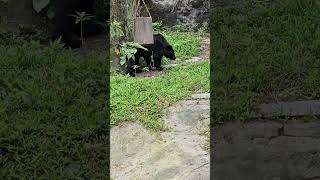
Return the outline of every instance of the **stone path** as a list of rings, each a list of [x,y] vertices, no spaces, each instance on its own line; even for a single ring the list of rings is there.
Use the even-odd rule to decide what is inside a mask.
[[[210,38],[204,38],[201,43],[201,52],[202,50],[201,58],[204,59],[209,59],[210,57]]]
[[[290,121],[286,123],[282,123],[278,121],[260,121],[243,124],[239,123],[230,123],[216,129],[214,137],[215,141],[213,147],[214,152],[212,157],[213,161],[212,172],[211,176],[213,180],[320,180],[320,122],[310,122],[308,123],[296,121]]]
[[[162,132],[150,132],[138,124],[132,123],[125,123],[111,129],[111,176],[113,180],[166,180],[209,180],[209,169],[209,123],[210,119],[209,114],[209,97],[207,93],[204,95],[194,95],[191,99],[181,101],[170,107],[164,120],[170,131]]]

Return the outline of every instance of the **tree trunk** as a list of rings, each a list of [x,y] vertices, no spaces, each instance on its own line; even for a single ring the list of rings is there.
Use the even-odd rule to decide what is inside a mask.
[[[135,0],[111,0],[110,3],[110,10],[111,8],[110,15],[110,22],[114,21],[115,20],[122,23],[123,31],[125,36],[119,41],[128,41],[132,40],[132,14],[133,16],[132,9]],[[114,53],[115,52],[110,52],[112,62],[111,67],[112,70],[116,70],[120,69],[120,66],[117,58]],[[116,42],[111,41],[111,48],[112,50]]]

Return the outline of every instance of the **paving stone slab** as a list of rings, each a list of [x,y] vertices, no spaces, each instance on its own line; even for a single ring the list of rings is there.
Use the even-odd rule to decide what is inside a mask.
[[[266,122],[234,123],[229,123],[223,126],[216,128],[214,137],[213,162],[211,178],[215,180],[292,180],[296,180],[317,179],[320,175],[320,140],[319,133],[314,130],[320,126],[320,122],[314,122],[306,123],[297,121],[295,122],[288,122],[284,124],[272,121],[264,121]]]
[[[210,99],[210,93],[203,93],[199,94],[194,94],[192,95],[192,99]]]
[[[258,116],[270,117],[277,116],[297,116],[316,115],[320,115],[320,101],[318,100],[311,100],[307,101],[303,101],[285,102],[272,103],[268,104],[264,104],[260,105],[257,107],[259,115],[255,115]]]
[[[306,124],[303,126],[298,122],[292,122],[284,127],[284,132],[285,130],[286,135],[290,136],[311,137],[320,137],[320,123],[316,122],[310,122]]]

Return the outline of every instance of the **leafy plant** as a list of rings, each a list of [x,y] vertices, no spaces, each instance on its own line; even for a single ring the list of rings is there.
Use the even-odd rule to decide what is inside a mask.
[[[191,25],[185,24],[178,22],[180,23],[177,23],[174,27],[173,25],[173,29],[177,32],[194,32],[194,30]]]
[[[120,38],[124,36],[124,34],[122,30],[121,23],[117,21],[113,21],[111,24],[110,30],[111,38],[114,39]]]
[[[198,33],[203,36],[207,35],[208,33],[209,35],[209,24],[206,22],[204,22],[198,30]]]
[[[126,60],[127,59],[131,59],[135,60],[135,56],[134,55],[137,51],[138,48],[145,49],[143,50],[148,51],[148,49],[144,48],[144,47],[137,43],[131,42],[124,42],[119,46],[121,47],[116,48],[116,54],[119,55],[120,55],[120,64],[123,65],[125,64]]]
[[[137,51],[138,48],[148,51],[149,50],[137,43],[132,42],[128,41],[129,42],[124,42],[120,43],[119,41],[120,41],[119,39],[124,36],[123,29],[122,31],[121,23],[116,21],[113,21],[111,24],[110,30],[111,38],[115,41],[117,42],[115,47],[114,50],[116,54],[116,55],[120,56],[120,64],[123,65],[124,65],[127,59],[131,59],[135,60],[135,56],[134,55]]]
[[[79,24],[80,23],[81,36],[82,44],[84,44],[83,31],[83,22],[89,20],[93,18],[94,16],[91,15],[86,13],[87,12],[76,12],[76,14],[74,15],[69,15],[76,18],[75,23],[75,24]]]

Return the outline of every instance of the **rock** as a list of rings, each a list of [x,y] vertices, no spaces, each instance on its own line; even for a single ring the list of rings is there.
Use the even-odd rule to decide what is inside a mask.
[[[189,62],[193,63],[198,62],[204,60],[200,57],[193,57],[190,59],[188,59],[183,62]]]
[[[151,0],[148,2],[148,6],[150,9],[151,14],[153,17],[155,22],[156,21],[161,21],[166,24],[169,25],[175,24],[179,21],[185,24],[187,24],[193,26],[193,27],[204,22],[208,22],[209,18],[209,0]]]
[[[284,133],[289,136],[295,136],[316,137],[320,137],[320,124],[317,122],[312,122],[308,123],[303,126],[301,126],[301,124],[297,122],[294,122],[289,124],[284,127]]]
[[[167,65],[162,65],[163,68],[168,69],[174,67],[175,67],[179,64],[165,64]]]

